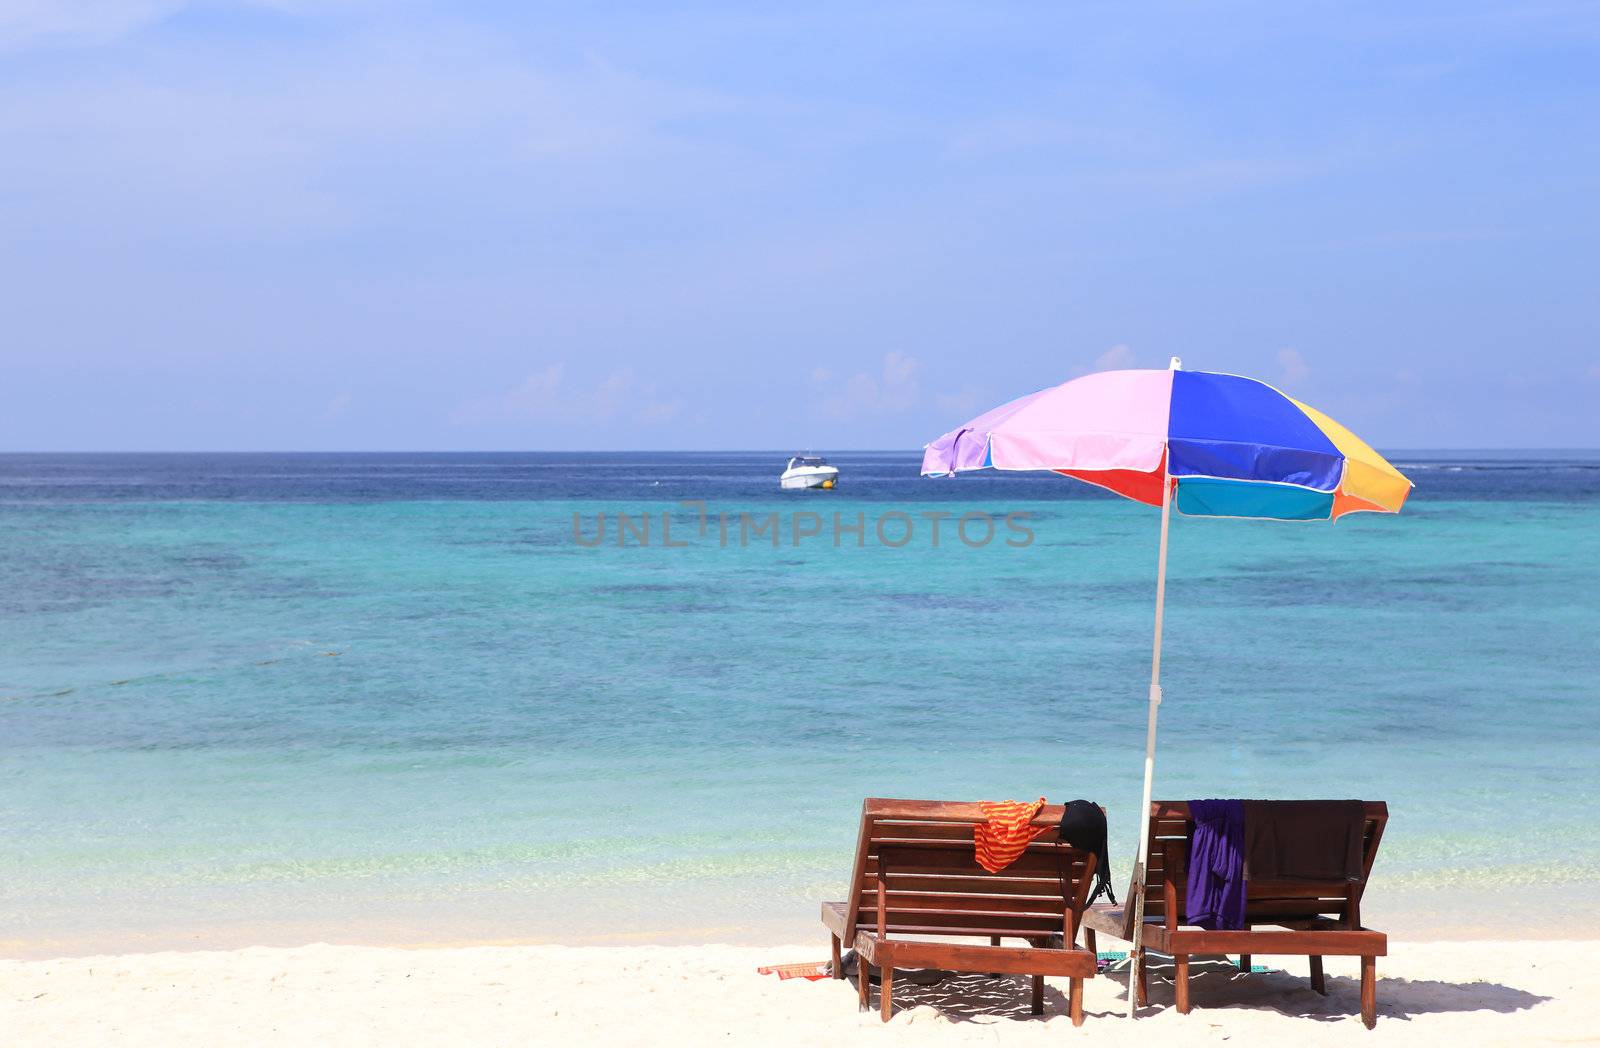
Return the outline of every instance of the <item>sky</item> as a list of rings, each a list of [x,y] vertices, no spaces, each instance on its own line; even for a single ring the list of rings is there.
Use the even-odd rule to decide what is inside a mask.
[[[994,404],[1102,367],[1185,367],[1254,375],[1329,413],[1380,448],[1600,447],[1600,3],[1015,3],[490,3],[117,0],[0,0],[0,450],[914,449]]]

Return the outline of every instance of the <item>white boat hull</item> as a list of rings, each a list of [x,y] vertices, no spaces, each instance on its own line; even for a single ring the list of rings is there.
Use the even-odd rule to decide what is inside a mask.
[[[784,472],[780,479],[780,486],[782,490],[831,489],[837,485],[838,470],[833,467],[801,467]]]

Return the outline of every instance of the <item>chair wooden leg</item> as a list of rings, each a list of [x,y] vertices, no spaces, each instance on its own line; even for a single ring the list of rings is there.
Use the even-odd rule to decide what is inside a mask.
[[[1031,1006],[1032,1014],[1037,1015],[1043,1014],[1044,990],[1044,976],[1035,974],[1032,978],[1032,999]]]
[[[1190,1011],[1189,990],[1189,954],[1175,954],[1174,958],[1175,964],[1175,995],[1177,1011],[1181,1014],[1186,1014]]]
[[[1239,958],[1238,969],[1241,973],[1249,973],[1252,968],[1252,959],[1250,954],[1241,954]]]
[[[857,969],[859,1010],[863,1012],[868,1011],[870,1006],[870,988],[869,967],[866,961],[857,954]]]
[[[1327,996],[1324,977],[1323,958],[1319,955],[1313,955],[1309,957],[1310,967],[1310,981],[1313,990],[1320,995]]]
[[[1142,948],[1139,952],[1137,967],[1138,971],[1136,991],[1137,996],[1136,1000],[1137,1006],[1142,1007],[1148,1006],[1149,1002],[1148,985],[1148,958],[1147,951]]]
[[[844,979],[845,977],[842,967],[841,946],[841,939],[836,935],[830,935],[831,943],[831,963],[830,970],[834,979]]]
[[[884,1023],[890,1020],[892,1013],[892,988],[894,968],[886,962],[880,969],[880,1000],[881,1018]]]
[[[1376,993],[1375,988],[1376,956],[1362,956],[1361,961],[1361,1011],[1364,1024],[1368,1029],[1374,1028],[1376,1021]]]
[[[990,945],[998,948],[1001,944],[1001,936],[992,934],[989,938]],[[988,973],[990,978],[997,979],[1001,977],[1001,973],[995,972]]]
[[[1083,931],[1084,936],[1085,948],[1093,953],[1097,953],[1097,944],[1096,933],[1094,929],[1085,928]]]
[[[1084,1020],[1082,1001],[1083,978],[1072,978],[1070,982],[1069,995],[1069,1012],[1073,1026],[1081,1026]]]

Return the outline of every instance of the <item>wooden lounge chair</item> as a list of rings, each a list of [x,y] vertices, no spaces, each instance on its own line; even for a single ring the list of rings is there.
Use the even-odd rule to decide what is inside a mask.
[[[848,900],[822,903],[821,918],[831,933],[832,973],[842,980],[841,943],[850,943],[857,952],[860,1007],[869,1008],[869,963],[881,969],[881,1018],[891,1018],[894,968],[938,968],[981,973],[1032,974],[1032,1012],[1042,1015],[1044,975],[1070,978],[1069,1009],[1074,1026],[1083,1023],[1082,982],[1096,973],[1095,953],[1074,946],[1094,868],[1095,856],[1057,841],[1062,805],[1045,805],[1033,823],[1052,827],[998,875],[986,872],[975,860],[973,830],[986,820],[977,803],[882,799],[865,800]],[[989,939],[986,945],[907,939],[906,935]],[[1001,946],[1002,938],[1026,939],[1030,946]],[[1062,936],[1062,946],[1052,949],[1044,944],[1054,935]]]
[[[1210,931],[1180,923],[1186,900],[1187,862],[1194,825],[1186,802],[1157,801],[1151,805],[1149,867],[1147,871],[1143,949],[1173,956],[1175,963],[1175,998],[1179,1013],[1190,1011],[1188,969],[1190,955],[1238,953],[1240,972],[1250,971],[1252,955],[1307,955],[1312,989],[1324,995],[1323,955],[1361,957],[1361,1015],[1369,1030],[1376,1023],[1375,960],[1387,952],[1387,935],[1361,926],[1360,903],[1387,820],[1387,804],[1367,801],[1362,876],[1359,882],[1319,882],[1299,880],[1247,881],[1246,930]],[[1133,929],[1133,892],[1131,888],[1123,906],[1094,905],[1084,917],[1086,945],[1094,950],[1097,931],[1131,942]],[[1141,1006],[1149,1001],[1142,957],[1137,992]]]

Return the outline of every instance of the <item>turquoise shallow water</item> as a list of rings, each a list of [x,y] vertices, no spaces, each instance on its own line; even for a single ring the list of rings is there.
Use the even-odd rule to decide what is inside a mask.
[[[1114,863],[1125,871],[1135,837],[1155,566],[1156,515],[1072,485],[916,481],[910,456],[839,457],[855,489],[799,502],[771,491],[771,457],[531,459],[516,479],[486,480],[469,456],[402,469],[359,457],[303,463],[3,457],[0,506],[0,939],[16,951],[149,941],[246,941],[275,926],[302,937],[746,937],[811,931],[817,899],[840,890],[862,796],[1097,799],[1111,810]],[[1368,909],[1500,892],[1511,909],[1562,898],[1569,912],[1593,913],[1600,894],[1600,842],[1591,830],[1600,737],[1600,508],[1593,469],[1429,481],[1450,464],[1415,462],[1420,489],[1403,517],[1352,517],[1336,526],[1174,521],[1158,795],[1351,796],[1388,800],[1393,812]],[[830,537],[725,547],[674,499],[694,496],[727,511],[865,513],[866,546]],[[930,543],[923,512],[1029,512],[1032,545]],[[592,538],[598,513],[673,513],[676,548],[575,544],[573,514]],[[924,529],[900,549],[879,545],[870,522],[899,511]]]

